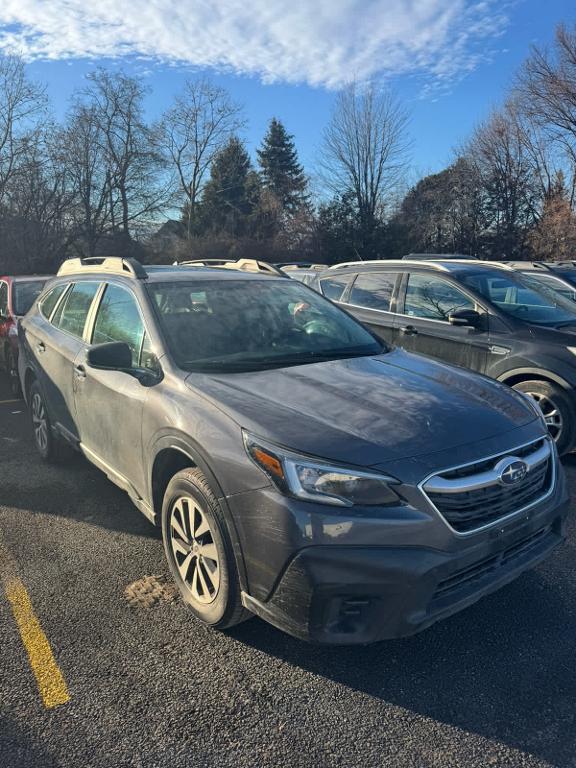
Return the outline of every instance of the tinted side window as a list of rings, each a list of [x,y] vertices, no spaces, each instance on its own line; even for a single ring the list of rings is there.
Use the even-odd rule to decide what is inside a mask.
[[[82,338],[84,328],[89,310],[95,295],[98,289],[100,283],[82,282],[74,285],[58,309],[53,320],[53,324],[79,338]]]
[[[329,299],[336,301],[340,299],[350,279],[350,275],[346,275],[346,276],[326,278],[320,280],[321,290],[324,296],[325,296]]]
[[[140,355],[144,334],[144,327],[136,299],[129,291],[114,285],[108,285],[97,312],[92,340],[92,344],[98,344],[110,342],[124,342],[132,349],[132,363],[136,368],[140,363]]]
[[[5,317],[7,316],[8,306],[8,287],[6,282],[0,282],[0,316]]]
[[[554,290],[564,297],[572,301],[576,301],[576,288],[572,288],[562,281],[550,275],[544,275],[528,273],[524,276],[528,282],[532,281],[545,287]]]
[[[475,309],[474,303],[454,286],[447,282],[434,276],[411,274],[407,286],[404,311],[406,315],[425,318],[447,321],[450,313],[458,309]]]
[[[60,297],[67,286],[66,284],[62,284],[56,286],[47,292],[40,302],[39,308],[43,316],[47,319],[49,319]]]
[[[362,273],[357,276],[350,293],[349,303],[357,306],[385,311],[389,311],[391,299],[396,280],[396,273]]]

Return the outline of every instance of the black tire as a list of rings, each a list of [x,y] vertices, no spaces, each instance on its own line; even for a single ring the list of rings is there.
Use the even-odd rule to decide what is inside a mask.
[[[8,349],[6,356],[6,371],[9,378],[9,385],[11,394],[19,398],[21,397],[21,389],[18,374],[17,364],[12,349]]]
[[[165,553],[172,575],[185,603],[201,621],[214,628],[224,629],[235,625],[253,616],[242,606],[238,573],[234,554],[221,507],[202,472],[196,468],[180,470],[171,480],[164,495],[162,514],[162,531]],[[180,535],[179,530],[186,535]]]
[[[538,380],[531,380],[517,383],[512,387],[516,390],[529,395],[539,403],[548,425],[550,434],[555,440],[559,454],[563,455],[571,450],[573,446],[575,430],[575,421],[574,408],[568,394],[559,386],[546,381]]]
[[[62,443],[54,434],[50,418],[42,391],[37,381],[34,381],[31,386],[29,397],[29,405],[32,421],[32,425],[35,445],[42,459],[49,463],[56,463],[62,460],[65,450],[65,448]],[[39,425],[36,417],[45,419],[44,429],[42,433],[43,437],[40,440]]]

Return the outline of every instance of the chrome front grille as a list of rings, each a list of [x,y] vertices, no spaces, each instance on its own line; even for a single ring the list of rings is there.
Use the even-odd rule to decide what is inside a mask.
[[[550,492],[554,481],[554,451],[549,439],[543,438],[524,446],[474,463],[440,472],[427,479],[420,487],[430,501],[454,530],[464,534],[489,525],[518,512],[539,501]],[[527,466],[527,472],[522,479],[509,485],[502,484],[499,466],[507,458],[517,458]]]

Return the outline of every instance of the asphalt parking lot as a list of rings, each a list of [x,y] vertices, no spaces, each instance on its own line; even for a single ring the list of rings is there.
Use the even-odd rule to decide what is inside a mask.
[[[363,648],[330,648],[305,645],[254,619],[222,635],[196,623],[172,590],[159,536],[123,493],[79,456],[58,469],[41,464],[34,451],[26,410],[0,386],[0,571],[10,564],[27,593],[39,633],[48,640],[55,671],[60,674],[61,703],[43,699],[33,673],[32,641],[17,623],[5,584],[0,596],[0,765],[8,768],[95,767],[117,768],[287,766],[330,767],[576,766],[576,528],[571,521],[569,541],[550,561],[464,612],[415,637]],[[576,457],[565,462],[570,481],[576,487]]]

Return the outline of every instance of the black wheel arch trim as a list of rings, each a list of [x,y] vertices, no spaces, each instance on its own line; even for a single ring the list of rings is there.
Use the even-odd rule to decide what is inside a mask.
[[[148,492],[151,508],[154,508],[153,475],[153,468],[159,454],[164,450],[175,450],[181,453],[190,460],[192,464],[202,471],[223,509],[227,529],[234,551],[241,589],[247,592],[249,586],[242,548],[234,520],[222,488],[201,447],[186,434],[170,431],[156,437],[148,453],[150,457],[148,475]],[[157,523],[160,523],[160,515],[155,510]]]
[[[150,457],[149,465],[148,480],[150,499],[153,499],[152,490],[152,483],[153,467],[158,456],[163,450],[170,449],[178,451],[188,458],[189,458],[193,465],[198,467],[205,475],[213,489],[218,500],[225,499],[222,488],[217,478],[210,465],[210,463],[201,447],[187,435],[170,430],[162,435],[156,437],[148,453]]]

